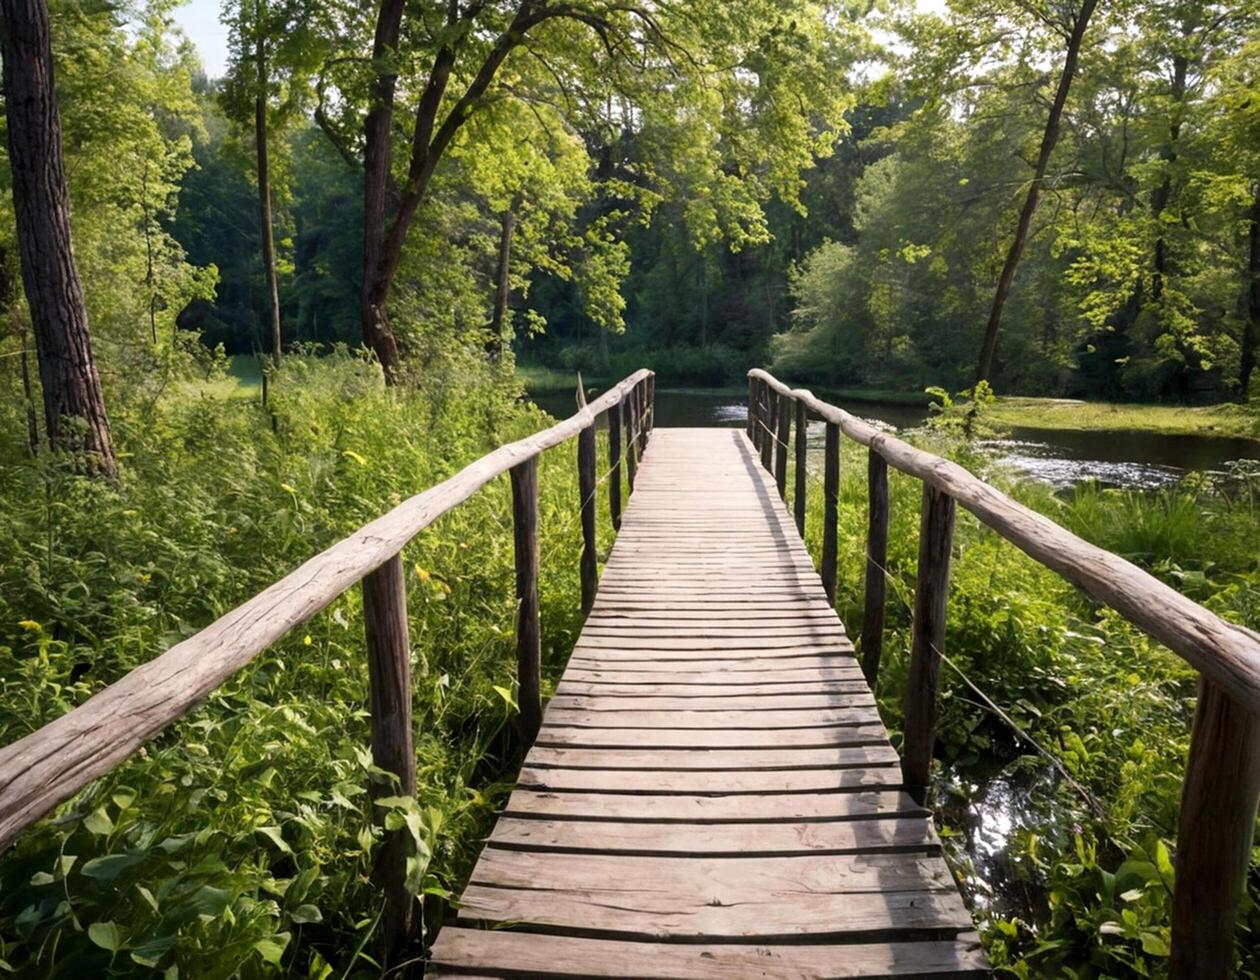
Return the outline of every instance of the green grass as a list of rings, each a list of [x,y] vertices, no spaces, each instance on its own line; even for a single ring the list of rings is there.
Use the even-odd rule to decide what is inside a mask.
[[[1260,440],[1260,410],[1230,403],[1206,406],[1193,406],[1125,404],[1031,397],[1001,397],[987,413],[993,421],[1005,425],[1036,429],[1090,431],[1140,431],[1171,435],[1193,435],[1252,438]]]

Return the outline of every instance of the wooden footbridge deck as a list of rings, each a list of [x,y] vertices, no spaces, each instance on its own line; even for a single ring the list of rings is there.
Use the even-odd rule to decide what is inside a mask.
[[[497,449],[338,542],[249,600],[43,727],[0,749],[0,848],[114,768],[286,634],[361,583],[374,769],[366,805],[377,828],[374,880],[385,894],[374,960],[399,977],[422,960],[418,897],[407,889],[415,843],[405,828],[390,829],[382,798],[417,795],[404,549],[427,526],[504,473],[511,478],[517,603],[516,648],[521,735],[530,748],[517,785],[428,961],[431,975],[490,976],[785,977],[958,976],[987,969],[970,917],[941,855],[927,809],[956,506],[1151,635],[1198,670],[1200,683],[1177,832],[1170,972],[1176,978],[1226,978],[1233,966],[1235,915],[1250,861],[1260,792],[1260,636],[1210,612],[1118,556],[1096,548],[953,464],[902,441],[758,370],[750,372],[746,430],[655,429],[654,376],[641,370],[550,429]],[[584,629],[544,717],[541,699],[537,457],[574,439],[577,443]],[[922,481],[923,493],[899,758],[889,743],[866,681],[877,679],[882,648],[890,468]],[[861,669],[835,611],[841,435],[867,448],[868,525],[864,549],[866,557]],[[820,571],[800,543],[806,519],[806,423],[811,416],[825,424]],[[603,496],[620,534],[599,579],[596,502]],[[609,480],[599,493],[597,426],[606,419]],[[305,972],[304,951],[292,948],[284,969]],[[622,515],[622,473],[634,493]],[[789,452],[795,460],[789,516]]]
[[[854,653],[788,512],[743,431],[717,429],[655,429],[592,609],[512,795],[459,902],[456,922],[443,928],[434,949],[429,975],[467,973],[678,977],[960,975],[984,969],[972,921],[941,855],[928,813],[912,802]]]

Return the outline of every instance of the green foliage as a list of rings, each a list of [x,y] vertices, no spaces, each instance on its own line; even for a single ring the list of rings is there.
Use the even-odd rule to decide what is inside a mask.
[[[269,415],[250,399],[221,400],[190,389],[147,413],[117,412],[114,425],[126,463],[116,487],[69,475],[51,461],[24,461],[16,443],[0,459],[0,547],[8,557],[0,570],[0,742],[22,737],[206,624],[359,525],[494,447],[544,426],[545,416],[520,402],[516,382],[470,363],[445,363],[441,382],[423,394],[383,388],[376,367],[345,355],[316,361],[291,356],[275,381]],[[355,588],[214,692],[201,707],[23,837],[0,868],[0,958],[19,973],[67,976],[129,975],[150,968],[171,976],[378,975],[370,959],[381,894],[368,880],[379,833],[365,793],[371,774],[360,593]],[[502,479],[419,536],[404,552],[412,636],[419,800],[386,800],[388,824],[410,828],[420,848],[411,878],[432,929],[450,892],[461,885],[521,753],[514,726],[513,569],[509,487]],[[575,467],[568,452],[545,455],[540,471],[544,658],[550,679],[567,655],[578,625],[576,560],[580,544]],[[17,419],[6,413],[3,431],[17,435]]]

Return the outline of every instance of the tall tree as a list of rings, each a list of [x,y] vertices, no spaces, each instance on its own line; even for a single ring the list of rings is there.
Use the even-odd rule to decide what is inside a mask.
[[[49,447],[85,451],[90,469],[112,476],[117,469],[107,411],[93,353],[83,292],[73,255],[66,178],[55,89],[48,8],[44,0],[4,0],[0,5],[0,51],[2,55],[8,146],[22,277],[35,336]]]
[[[987,380],[990,376],[1005,305],[1025,247],[1034,214],[1036,210],[1052,154],[1059,137],[1060,122],[1077,66],[1085,34],[1098,0],[1081,0],[1065,26],[1066,44],[1064,60],[1058,83],[1047,118],[1035,167],[997,285],[983,339],[977,372],[977,380]]]

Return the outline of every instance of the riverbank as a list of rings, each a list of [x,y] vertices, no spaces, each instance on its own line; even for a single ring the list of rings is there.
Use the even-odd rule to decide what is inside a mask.
[[[1203,406],[1124,404],[1032,397],[1001,397],[988,411],[989,417],[998,424],[1026,429],[1093,432],[1140,432],[1180,436],[1220,436],[1260,440],[1260,409],[1231,403]]]

